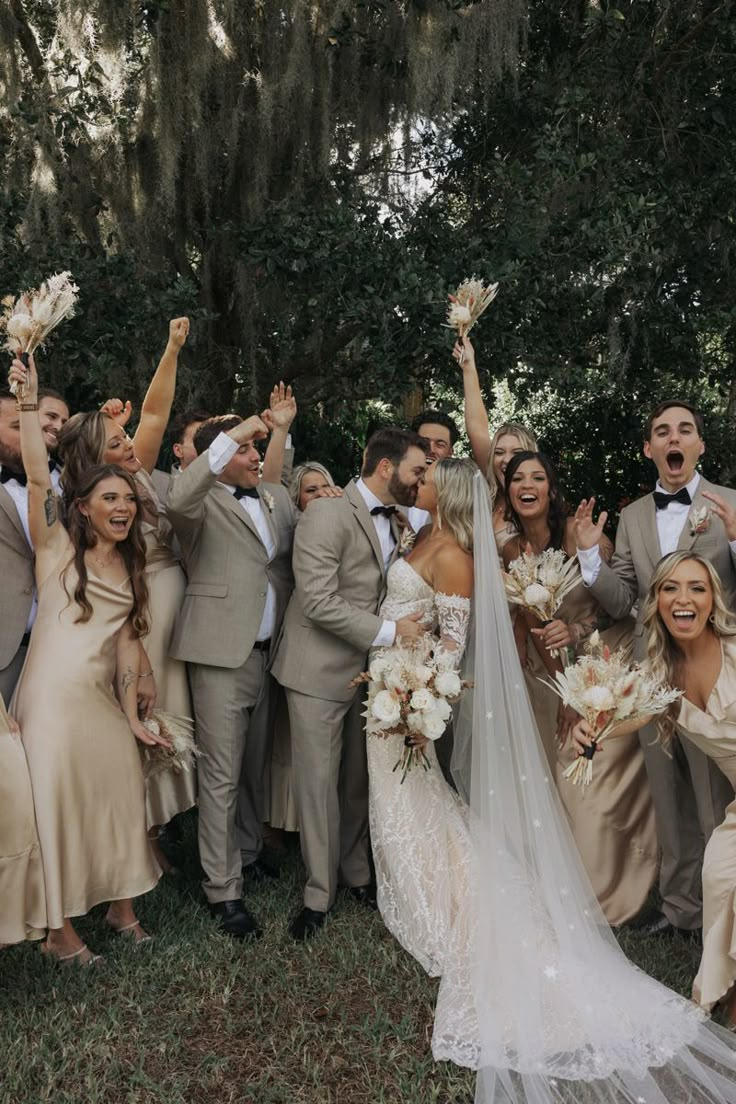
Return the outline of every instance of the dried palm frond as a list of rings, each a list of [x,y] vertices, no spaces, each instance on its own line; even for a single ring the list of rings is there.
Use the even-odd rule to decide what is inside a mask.
[[[79,288],[73,282],[70,271],[53,275],[38,288],[25,291],[16,298],[7,295],[2,301],[2,312],[0,316],[0,329],[6,332],[5,348],[15,356],[33,353],[39,346],[43,345],[50,334],[62,320],[73,316]],[[18,392],[19,386],[15,383],[10,386],[13,393]]]
[[[447,327],[456,330],[458,337],[462,338],[468,334],[479,318],[496,296],[498,289],[498,283],[485,286],[482,281],[473,277],[463,281],[459,286],[454,294],[448,296],[450,301],[447,312]]]
[[[152,734],[162,736],[172,744],[170,750],[160,745],[142,747],[143,772],[146,779],[168,770],[178,773],[194,769],[195,759],[200,753],[194,741],[194,727],[192,719],[168,714],[162,711],[156,710],[151,718],[142,723]]]

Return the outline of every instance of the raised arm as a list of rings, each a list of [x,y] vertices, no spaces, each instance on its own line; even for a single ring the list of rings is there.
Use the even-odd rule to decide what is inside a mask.
[[[616,536],[615,550],[609,566],[606,555],[608,542],[602,531],[608,516],[604,510],[596,523],[593,518],[595,497],[580,503],[575,515],[573,530],[583,582],[587,586],[605,611],[615,620],[623,620],[631,611],[638,597],[638,584],[627,529],[626,510],[621,514]]]
[[[48,463],[48,456],[38,415],[38,379],[33,355],[30,354],[28,368],[18,359],[13,360],[9,376],[9,381],[23,386],[23,400],[19,403],[21,448],[23,463],[28,482],[29,507],[29,531],[34,548],[37,553],[51,546],[58,534],[60,525],[57,498],[52,486]]]
[[[491,457],[491,437],[488,418],[477,372],[474,350],[469,338],[463,337],[455,345],[453,355],[460,365],[463,377],[465,425],[474,459],[482,473],[487,473]]]
[[[290,385],[286,387],[282,381],[274,387],[269,398],[270,418],[273,428],[263,463],[262,476],[264,482],[279,484],[282,480],[285,456],[286,444],[290,429],[297,412],[297,405]]]
[[[139,424],[133,439],[135,453],[143,468],[150,473],[154,468],[169,419],[175,392],[178,358],[189,331],[189,320],[185,317],[170,321],[168,343],[143,400]]]

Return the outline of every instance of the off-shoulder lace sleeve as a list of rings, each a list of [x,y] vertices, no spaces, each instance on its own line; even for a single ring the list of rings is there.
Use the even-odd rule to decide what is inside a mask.
[[[437,593],[435,596],[437,609],[439,632],[442,643],[447,650],[457,652],[457,658],[458,664],[465,650],[470,619],[471,605],[470,599],[456,595]]]

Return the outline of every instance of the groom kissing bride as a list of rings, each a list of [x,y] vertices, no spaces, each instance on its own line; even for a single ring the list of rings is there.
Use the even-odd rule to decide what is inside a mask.
[[[396,506],[414,506],[418,489],[427,469],[426,444],[417,434],[390,426],[373,434],[365,449],[361,478],[349,482],[342,497],[318,499],[310,504],[296,529],[293,558],[295,587],[287,609],[272,668],[273,675],[286,690],[291,729],[294,796],[301,826],[301,849],[307,873],[303,908],[290,924],[290,933],[300,942],[317,934],[334,902],[339,883],[361,903],[376,908],[368,833],[368,781],[363,714],[364,690],[349,687],[351,680],[364,669],[369,648],[417,638],[425,631],[418,613],[395,620],[383,620],[377,612],[385,595],[387,571],[397,556],[401,529]]]

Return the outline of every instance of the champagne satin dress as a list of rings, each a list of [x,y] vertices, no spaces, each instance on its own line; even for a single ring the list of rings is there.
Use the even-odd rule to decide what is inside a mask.
[[[80,610],[73,597],[78,577],[71,562],[64,586],[61,573],[74,556],[68,534],[59,526],[54,565],[47,578],[37,577],[38,610],[26,660],[10,709],[20,725],[33,794],[45,884],[49,928],[61,928],[64,919],[84,915],[98,903],[140,896],[155,886],[161,874],[149,848],[146,829],[144,784],[137,742],[114,694],[117,635],[131,613],[133,603],[130,579],[116,586],[90,573],[86,592],[94,610],[88,622],[77,622]]]
[[[46,924],[46,905],[42,863],[37,833],[31,784],[25,752],[20,737],[12,733],[3,701],[0,696],[0,944],[11,944],[44,936]]]
[[[136,474],[147,508],[142,526],[146,550],[146,579],[149,590],[150,631],[142,642],[151,663],[157,690],[156,708],[173,715],[192,718],[193,714],[185,663],[169,656],[171,636],[186,588],[186,577],[180,563],[173,554],[169,543],[172,533],[151,478],[144,470]],[[175,816],[196,804],[196,773],[193,767],[189,770],[159,772],[146,780],[147,827],[166,824]]]
[[[582,861],[608,923],[616,927],[634,918],[644,907],[657,875],[659,856],[652,799],[638,733],[603,743],[603,752],[595,757],[592,783],[586,787],[574,785],[562,775],[576,757],[570,741],[562,748],[558,748],[556,734],[559,700],[556,694],[540,680],[550,678],[530,635],[527,643],[529,660],[525,680],[541,739]],[[569,624],[591,620],[599,607],[582,582],[564,600],[555,617]],[[628,646],[635,622],[626,619],[601,632],[602,639],[613,650]],[[578,650],[582,655],[583,641]]]
[[[724,820],[713,832],[705,848],[703,867],[703,954],[693,988],[693,998],[707,1010],[728,994],[736,981],[736,799],[727,806]],[[736,641],[727,637],[722,644],[722,668],[704,711],[682,698],[677,728],[702,751],[711,758],[736,790]]]

